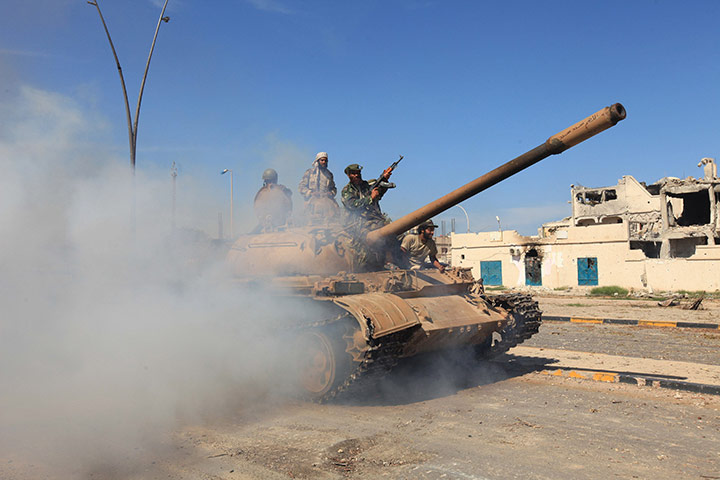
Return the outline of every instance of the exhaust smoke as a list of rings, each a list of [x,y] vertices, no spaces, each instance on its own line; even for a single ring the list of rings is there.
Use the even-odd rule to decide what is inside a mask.
[[[279,394],[287,392],[288,347],[276,333],[294,309],[231,282],[223,268],[223,250],[202,232],[185,230],[186,235],[170,236],[170,199],[168,174],[139,169],[134,188],[127,161],[112,154],[94,138],[103,122],[63,96],[23,86],[12,100],[4,99],[0,149],[0,396],[0,478],[77,478],[97,470],[99,465],[130,465],[147,450],[167,441],[167,434],[183,423],[198,422],[281,402]],[[195,184],[187,204],[202,205],[209,190]],[[188,218],[212,217],[214,211],[185,212]],[[134,229],[132,218],[132,194],[137,199]]]

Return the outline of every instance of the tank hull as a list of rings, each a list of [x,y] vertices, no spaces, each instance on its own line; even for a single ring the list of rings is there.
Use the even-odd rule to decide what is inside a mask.
[[[482,290],[481,285],[474,281],[468,269],[454,268],[442,273],[436,270],[395,270],[358,274],[344,274],[331,277],[313,276],[280,277],[272,280],[274,288],[307,302],[300,310],[314,312],[316,319],[304,318],[298,326],[300,340],[297,363],[300,367],[300,384],[306,394],[315,400],[325,401],[358,389],[390,371],[398,360],[436,351],[455,349],[473,349],[479,358],[487,358],[504,352],[538,332],[542,316],[536,304],[528,295],[488,296]],[[516,307],[520,304],[524,305],[521,311]]]
[[[366,337],[378,341],[385,336],[404,330],[412,332],[399,353],[399,357],[408,357],[432,351],[463,346],[483,344],[491,335],[506,326],[509,318],[508,312],[500,308],[494,308],[488,303],[468,293],[469,285],[461,283],[451,284],[444,283],[442,274],[431,271],[422,271],[423,276],[434,278],[438,283],[431,288],[427,288],[419,295],[414,291],[410,293],[372,293],[344,296],[332,301],[351,314]]]

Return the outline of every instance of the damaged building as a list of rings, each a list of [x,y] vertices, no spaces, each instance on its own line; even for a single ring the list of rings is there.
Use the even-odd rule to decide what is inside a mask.
[[[720,184],[714,159],[704,157],[697,167],[703,168],[703,177],[681,179],[668,176],[648,186],[629,175],[623,176],[615,186],[592,188],[576,185],[571,186],[571,216],[562,220],[543,224],[536,236],[523,236],[514,231],[498,231],[452,235],[452,265],[472,267],[475,275],[482,278],[486,285],[563,287],[617,285],[628,288],[654,290],[720,290]]]

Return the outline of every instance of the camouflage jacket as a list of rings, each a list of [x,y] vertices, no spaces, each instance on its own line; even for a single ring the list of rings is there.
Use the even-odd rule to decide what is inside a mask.
[[[332,172],[328,169],[321,170],[316,164],[311,168],[306,170],[298,187],[298,191],[303,198],[307,200],[311,197],[313,193],[321,193],[328,194],[328,196],[335,197],[337,190]]]
[[[362,180],[358,186],[349,183],[344,187],[341,194],[342,201],[351,222],[356,217],[360,217],[366,220],[385,220],[379,205],[379,201],[387,190],[386,188],[379,188],[380,195],[376,201],[373,201],[371,197],[372,187],[368,181]]]

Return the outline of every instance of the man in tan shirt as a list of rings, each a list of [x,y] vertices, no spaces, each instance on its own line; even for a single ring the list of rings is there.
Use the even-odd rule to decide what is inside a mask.
[[[437,260],[437,247],[433,239],[434,231],[437,226],[430,219],[417,226],[417,233],[406,235],[403,239],[401,245],[401,250],[408,255],[411,268],[437,268],[442,273],[446,267]],[[429,257],[429,263],[424,260]]]

